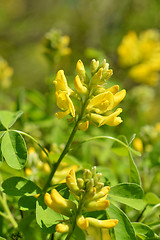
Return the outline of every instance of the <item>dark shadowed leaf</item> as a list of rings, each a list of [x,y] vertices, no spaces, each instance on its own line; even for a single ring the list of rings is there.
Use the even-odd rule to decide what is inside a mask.
[[[24,178],[20,177],[12,177],[7,179],[3,182],[1,190],[7,194],[8,195],[17,196],[21,196],[25,195],[28,196],[32,196],[41,193],[41,189],[33,182]]]

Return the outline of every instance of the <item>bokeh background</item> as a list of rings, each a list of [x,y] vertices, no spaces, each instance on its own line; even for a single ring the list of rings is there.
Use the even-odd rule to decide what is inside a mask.
[[[72,52],[70,60],[71,62],[70,71],[74,69],[75,63],[79,58],[85,62],[90,63],[86,52],[87,48],[96,48],[95,57],[104,57],[108,59],[111,67],[114,69],[114,74],[118,80],[118,70],[115,64],[117,60],[116,50],[124,35],[130,30],[134,30],[138,33],[147,29],[159,29],[160,15],[160,4],[159,0],[140,0],[125,0],[121,1],[117,0],[112,1],[106,0],[99,1],[95,0],[88,1],[84,0],[58,0],[41,0],[37,1],[19,0],[0,0],[0,53],[9,63],[14,68],[13,86],[21,86],[29,88],[35,88],[43,91],[45,84],[45,79],[48,71],[48,67],[43,55],[42,40],[46,32],[53,28],[61,30],[62,34],[70,36],[70,45]]]

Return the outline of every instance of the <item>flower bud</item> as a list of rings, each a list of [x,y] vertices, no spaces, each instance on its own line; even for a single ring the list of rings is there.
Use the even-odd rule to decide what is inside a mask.
[[[99,66],[99,61],[96,61],[94,58],[91,62],[90,66],[91,74],[94,75],[94,74],[97,70]]]
[[[91,225],[95,227],[101,228],[105,228],[109,229],[114,227],[118,224],[118,220],[116,219],[101,220],[100,220],[93,218],[87,217],[89,218],[85,218],[89,221],[89,225]]]
[[[77,92],[82,94],[86,94],[88,91],[88,90],[82,83],[81,79],[80,79],[79,75],[77,75],[74,80],[74,86]]]
[[[100,182],[99,181],[96,185],[96,189],[98,193],[104,186],[104,183]]]
[[[100,68],[97,73],[95,73],[91,79],[91,84],[95,85],[93,84],[99,84],[100,80],[101,82],[103,68]]]
[[[89,225],[88,220],[81,215],[79,215],[78,217],[77,215],[76,221],[77,225],[80,229],[85,230],[87,229]]]
[[[71,226],[70,224],[64,223],[60,223],[56,225],[55,230],[57,232],[62,233],[66,233],[70,230]]]
[[[91,179],[92,178],[92,174],[90,170],[89,169],[85,169],[83,174],[83,178],[84,180]]]
[[[70,169],[72,170],[70,171],[68,176],[66,178],[66,183],[69,188],[71,192],[73,192],[77,195],[79,196],[80,195],[80,191],[77,185],[77,182],[74,169]]]
[[[109,200],[102,200],[101,202],[101,199],[96,201],[91,201],[85,204],[84,206],[86,210],[87,211],[91,211],[104,210],[108,207],[110,203]]]
[[[85,187],[84,182],[85,181],[81,178],[78,178],[77,180],[77,184],[80,189],[83,189]]]
[[[82,61],[80,60],[78,60],[76,67],[77,72],[80,78],[84,79],[85,81],[86,77],[86,74],[84,66]]]
[[[91,191],[94,185],[94,179],[92,177],[91,179],[87,181],[86,186],[86,191]]]
[[[86,131],[88,129],[89,125],[89,121],[85,121],[84,123],[84,121],[80,121],[78,125],[78,129],[84,131]]]

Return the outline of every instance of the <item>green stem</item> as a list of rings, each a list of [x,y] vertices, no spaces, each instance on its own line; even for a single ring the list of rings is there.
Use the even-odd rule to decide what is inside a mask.
[[[9,207],[8,207],[6,199],[5,194],[3,194],[3,199],[1,195],[0,197],[0,202],[1,202],[4,209],[7,215],[3,214],[0,214],[1,215],[9,220],[12,224],[15,229],[16,227],[17,229],[18,225],[13,216],[11,212],[10,211]]]
[[[76,122],[69,138],[66,144],[64,149],[58,159],[56,163],[54,164],[53,164],[51,172],[47,181],[45,185],[44,186],[43,191],[45,192],[49,186],[52,179],[57,169],[65,155],[68,153],[69,149],[75,134],[76,133],[78,124],[81,118],[80,116]]]
[[[74,148],[75,148],[80,145],[86,142],[98,139],[110,139],[115,141],[119,143],[125,147],[127,149],[128,149],[136,155],[141,156],[141,153],[140,153],[132,148],[131,147],[120,140],[116,138],[109,136],[97,136],[95,137],[89,138],[76,144],[75,146],[74,144]],[[72,152],[72,149],[71,150]]]
[[[83,196],[79,203],[79,205],[75,216],[73,221],[72,230],[73,231],[69,232],[65,240],[69,240],[70,238],[74,232],[76,225],[76,220],[78,216],[81,212],[83,203],[84,201],[83,202],[84,197],[85,196]]]
[[[69,152],[69,149],[71,145],[73,139],[77,130],[78,123],[80,122],[83,116],[85,109],[89,96],[90,95],[87,95],[84,101],[81,112],[76,122],[75,123],[74,127],[65,146],[64,150],[62,152],[57,161],[52,167],[51,172],[47,181],[43,188],[44,193],[45,192],[49,186],[52,179],[57,169],[65,155]]]

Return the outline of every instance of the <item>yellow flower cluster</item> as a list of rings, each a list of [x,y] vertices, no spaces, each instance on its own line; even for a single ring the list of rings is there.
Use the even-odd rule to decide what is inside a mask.
[[[139,38],[136,33],[137,32],[131,31],[123,38],[121,43],[119,47],[118,48],[119,62],[121,66],[125,67],[129,67],[129,76],[135,81],[139,83],[145,83],[153,86],[157,84],[159,79],[160,63],[160,35],[158,31],[154,30],[149,30],[142,32],[139,36]]]
[[[75,119],[79,120],[78,124],[78,128],[85,131],[89,127],[89,122],[98,124],[99,127],[105,124],[111,126],[115,126],[119,125],[122,121],[121,117],[117,117],[122,111],[121,107],[115,110],[113,109],[122,101],[126,94],[126,92],[124,89],[119,92],[119,86],[115,85],[111,87],[106,89],[105,86],[106,81],[109,79],[113,72],[109,67],[109,64],[104,60],[101,64],[97,61],[93,59],[91,62],[91,78],[88,77],[83,64],[81,60],[78,61],[76,67],[77,73],[78,73],[74,80],[75,91],[69,87],[63,70],[59,70],[56,77],[54,83],[56,87],[56,93],[55,91],[56,101],[57,105],[62,111],[56,113],[56,116],[60,119],[64,117],[69,114]]]
[[[105,186],[101,181],[100,183],[101,174],[96,172],[95,166],[91,171],[85,168],[82,178],[76,179],[75,171],[72,169],[66,178],[66,183],[69,189],[71,194],[76,198],[77,204],[70,200],[64,198],[60,195],[56,189],[53,189],[50,194],[46,192],[44,199],[46,205],[55,211],[69,217],[69,219],[63,222],[56,225],[56,231],[59,232],[64,233],[72,231],[72,223],[75,221],[78,227],[84,231],[94,227],[108,229],[115,227],[119,221],[116,219],[99,220],[91,217],[84,217],[83,214],[87,212],[101,210],[105,210],[109,205],[109,200],[107,200],[107,195],[110,189],[109,186]]]
[[[62,35],[61,31],[59,31],[55,29],[51,29],[50,31],[46,33],[43,42],[44,49],[44,53],[48,58],[49,60],[53,61],[55,57],[62,56],[70,55],[71,54],[71,50],[68,46],[70,42],[70,40],[69,36],[65,35]]]
[[[11,82],[11,78],[13,74],[13,70],[8,64],[6,60],[4,60],[1,56],[0,59],[0,86],[3,88],[8,88],[10,86]]]

